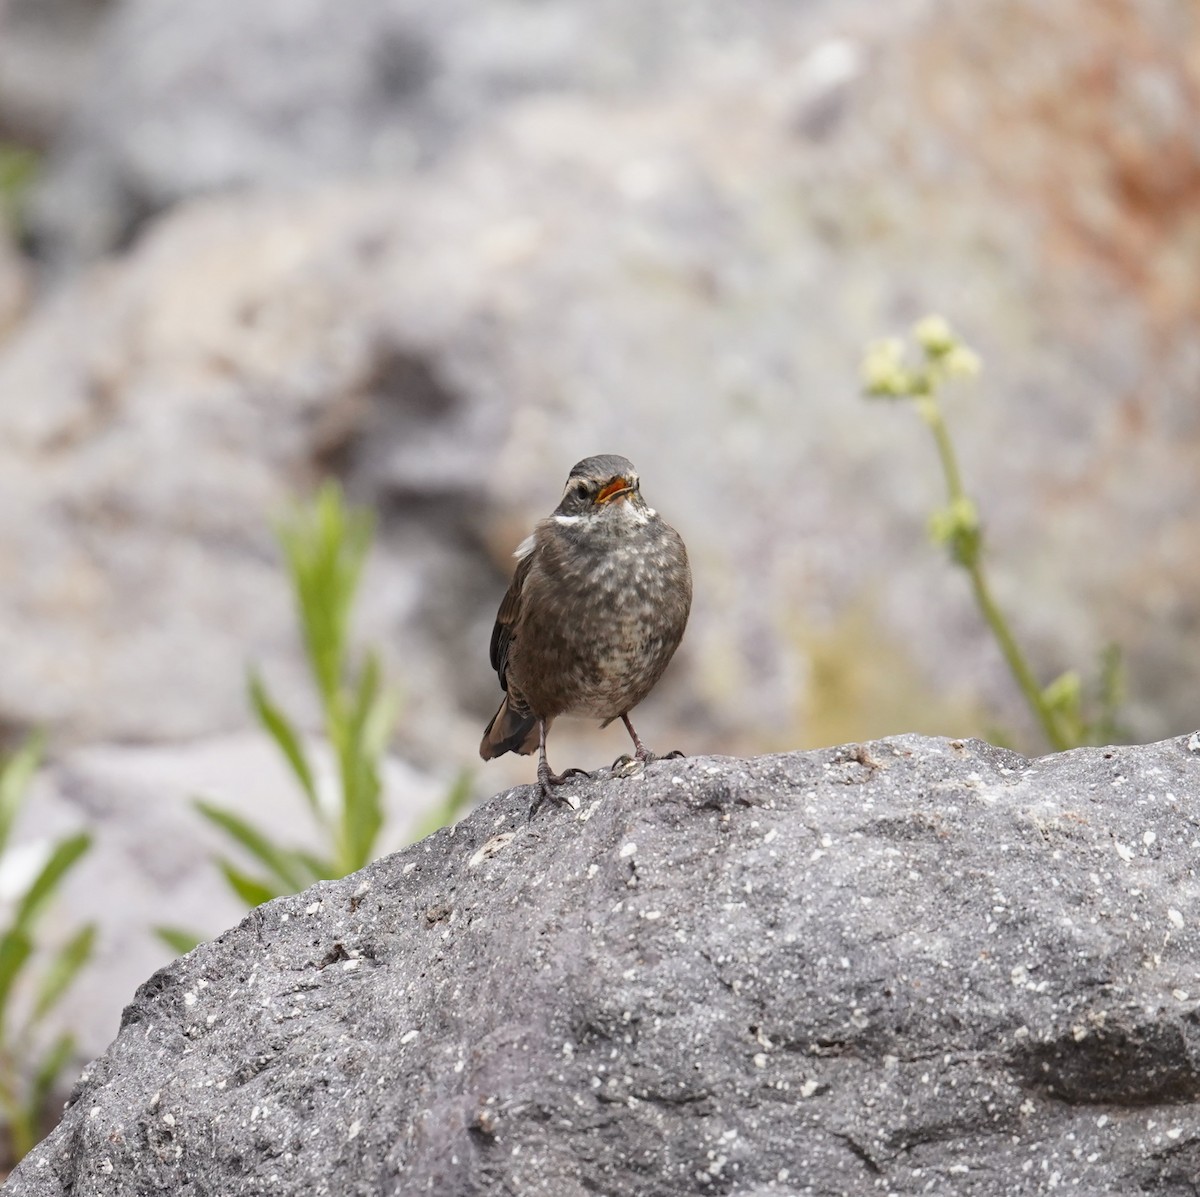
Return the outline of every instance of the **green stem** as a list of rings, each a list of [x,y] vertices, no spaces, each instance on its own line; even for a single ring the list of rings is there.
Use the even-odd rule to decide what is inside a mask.
[[[936,400],[931,397],[926,400],[922,413],[933,434],[942,468],[951,505],[966,497],[951,439]]]
[[[968,572],[976,602],[995,638],[1010,670],[1031,709],[1039,721],[1049,744],[1055,751],[1064,751],[1072,746],[1068,737],[1064,735],[1015,639],[1007,622],[992,596],[982,564],[982,534],[970,559],[959,562]],[[951,506],[963,501],[966,497],[951,439],[935,398],[931,395],[924,400],[922,413],[934,436]]]
[[[976,601],[996,640],[1011,672],[1031,709],[1035,713],[1052,748],[1056,751],[1064,751],[1072,746],[1067,737],[1062,734],[1053,712],[1047,705],[1038,685],[990,591],[982,566],[978,561],[964,565],[970,577]]]

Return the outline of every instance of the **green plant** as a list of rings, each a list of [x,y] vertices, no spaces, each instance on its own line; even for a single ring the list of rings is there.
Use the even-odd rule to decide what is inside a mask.
[[[38,951],[38,922],[67,874],[90,847],[91,838],[82,832],[57,840],[14,900],[12,914],[0,937],[0,1110],[8,1135],[10,1156],[14,1162],[28,1152],[39,1138],[39,1125],[53,1088],[75,1050],[74,1037],[62,1031],[47,1045],[42,1044],[42,1027],[92,953],[95,925],[85,924],[49,955]],[[0,767],[0,855],[7,850],[11,832],[42,754],[42,738],[32,737]]]
[[[39,166],[39,158],[33,151],[13,143],[0,141],[0,221],[7,222],[14,231],[19,230],[23,222],[26,198],[35,180]]]
[[[952,561],[967,573],[976,603],[994,637],[1021,692],[1051,747],[1060,751],[1083,744],[1108,741],[1118,736],[1116,716],[1124,684],[1119,652],[1113,645],[1103,651],[1097,682],[1086,688],[1075,670],[1064,673],[1043,687],[1039,683],[993,595],[986,571],[984,531],[976,503],[967,495],[940,402],[942,387],[955,379],[977,377],[981,368],[980,358],[957,336],[943,318],[931,315],[918,322],[912,330],[918,353],[913,354],[900,338],[890,338],[870,345],[863,364],[863,380],[868,397],[911,400],[934,438],[947,495],[947,505],[932,515],[929,528],[934,542],[946,546]]]
[[[286,893],[298,892],[316,881],[342,877],[365,866],[373,858],[384,820],[381,798],[381,770],[386,744],[397,713],[396,697],[384,686],[377,653],[368,652],[356,675],[350,666],[349,617],[372,536],[371,513],[348,506],[335,482],[325,484],[311,504],[296,511],[278,530],[298,613],[306,658],[320,699],[323,731],[335,762],[334,784],[324,785],[295,725],[254,671],[249,677],[249,698],[255,714],[285,760],[318,831],[323,850],[315,852],[283,845],[236,813],[200,798],[194,802],[198,811],[255,862],[255,872],[248,872],[223,855],[216,861],[230,888],[250,907]],[[456,818],[471,796],[468,776],[460,777],[434,815],[430,831]],[[175,951],[189,951],[201,938],[180,928],[159,927],[156,934]]]

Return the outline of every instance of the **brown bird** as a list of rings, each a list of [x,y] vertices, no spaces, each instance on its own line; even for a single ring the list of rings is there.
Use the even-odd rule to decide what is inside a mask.
[[[636,761],[646,763],[656,758],[639,739],[628,715],[654,688],[680,643],[690,611],[693,583],[682,538],[642,499],[638,474],[626,457],[599,454],[579,462],[570,472],[560,504],[517,549],[518,566],[498,613],[491,640],[490,657],[506,695],[484,733],[479,752],[485,761],[509,751],[525,755],[539,749],[538,779],[545,797],[579,769],[560,776],[549,769],[545,741],[552,722],[560,715],[590,716],[602,720],[603,727],[619,716],[633,740]]]

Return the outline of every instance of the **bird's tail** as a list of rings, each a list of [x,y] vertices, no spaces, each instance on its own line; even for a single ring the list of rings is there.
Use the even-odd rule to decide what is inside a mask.
[[[511,706],[509,696],[505,695],[497,712],[486,727],[480,746],[480,755],[485,761],[509,752],[526,755],[535,751],[539,743],[538,721],[534,716],[520,711]]]

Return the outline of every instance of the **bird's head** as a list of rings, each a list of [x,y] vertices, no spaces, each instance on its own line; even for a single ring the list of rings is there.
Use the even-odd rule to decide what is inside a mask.
[[[598,455],[582,460],[573,467],[567,480],[563,497],[554,515],[561,517],[592,519],[620,513],[624,508],[643,521],[649,510],[640,494],[640,480],[631,462],[619,455]]]

